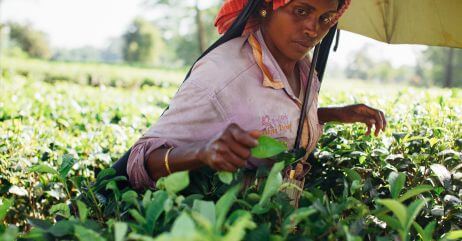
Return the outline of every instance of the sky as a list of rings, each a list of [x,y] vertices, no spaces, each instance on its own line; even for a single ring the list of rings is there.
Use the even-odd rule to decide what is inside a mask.
[[[134,18],[140,16],[151,18],[156,14],[155,9],[148,9],[143,3],[147,0],[0,0],[2,5],[0,7],[0,22],[14,21],[31,23],[34,27],[48,34],[52,46],[56,48],[76,48],[84,46],[91,46],[99,48],[103,48],[108,45],[111,39],[122,35]],[[390,45],[342,30],[338,52],[332,54],[329,61],[334,62],[344,67],[352,57],[352,54],[363,46],[367,44],[370,50],[377,59],[387,59],[395,66],[415,64],[417,53],[427,47],[416,45]],[[205,8],[212,0],[203,0],[201,7]]]

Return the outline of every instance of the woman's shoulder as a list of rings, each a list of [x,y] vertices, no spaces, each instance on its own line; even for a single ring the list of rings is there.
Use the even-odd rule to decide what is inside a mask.
[[[201,59],[194,65],[189,78],[187,81],[193,82],[198,86],[210,88],[223,86],[236,78],[256,65],[251,48],[247,42],[247,37],[238,37],[224,43],[213,50]]]

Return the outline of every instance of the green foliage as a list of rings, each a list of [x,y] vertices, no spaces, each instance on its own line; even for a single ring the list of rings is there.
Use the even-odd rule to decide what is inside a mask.
[[[270,209],[267,207],[271,197],[273,197],[279,190],[280,186],[281,186],[283,181],[281,172],[285,166],[284,167],[284,162],[278,162],[273,165],[273,166],[269,174],[267,179],[260,199],[257,205],[252,208],[252,212],[256,213],[257,214],[261,214],[266,212]]]
[[[401,173],[391,172],[388,178],[388,180],[390,187],[390,191],[392,198],[393,198],[397,199],[400,192],[404,186],[406,175],[403,173]]]
[[[425,61],[425,63],[420,63],[424,67],[428,67],[426,72],[424,72],[426,78],[433,80],[437,85],[448,87],[462,87],[462,50],[454,48],[454,49],[439,47],[428,47],[424,52],[422,62]],[[450,71],[450,74],[447,72]]]
[[[8,211],[13,204],[13,200],[11,199],[0,199],[0,221],[3,221]]]
[[[385,110],[389,125],[387,132],[378,138],[364,136],[365,128],[361,125],[346,125],[326,124],[302,192],[299,209],[294,209],[285,190],[296,188],[283,182],[281,171],[302,156],[303,152],[292,153],[261,146],[262,150],[272,150],[267,155],[278,161],[269,169],[263,167],[256,171],[261,179],[243,190],[242,172],[200,176],[200,172],[182,172],[173,174],[158,181],[158,189],[139,192],[122,187],[122,183],[128,181],[123,177],[116,177],[114,169],[107,169],[112,162],[121,156],[162,111],[174,91],[151,87],[144,90],[103,89],[63,82],[52,84],[36,81],[31,77],[5,72],[4,84],[5,94],[0,96],[0,169],[0,218],[4,220],[0,226],[0,240],[14,240],[20,238],[34,240],[274,240],[454,240],[460,239],[462,170],[461,162],[462,138],[460,115],[461,98],[458,90],[425,90],[411,88],[402,90],[380,88],[380,94],[374,94],[371,90],[332,88],[328,95],[321,96],[321,105],[328,105],[365,101]]]
[[[213,0],[206,3],[213,5],[205,9],[199,8],[200,1],[165,0],[145,0],[147,7],[165,9],[154,18],[162,33],[169,33],[165,40],[169,42],[166,47],[172,49],[168,52],[172,55],[167,58],[167,62],[173,62],[185,66],[191,66],[206,48],[212,44],[219,36],[217,31],[214,25],[214,21],[219,9],[221,2]],[[183,26],[187,23],[189,28],[180,30],[179,26]]]
[[[427,86],[430,84],[425,81],[424,73],[419,73],[418,68],[422,68],[418,64],[417,67],[404,65],[395,68],[389,60],[375,58],[373,50],[370,45],[365,45],[352,54],[352,60],[345,69],[345,77],[352,79],[359,79],[369,81],[373,80],[382,83],[403,83],[422,86]]]
[[[174,194],[184,189],[188,186],[189,186],[189,179],[188,172],[184,171],[185,172],[177,172],[170,175],[162,178],[157,181],[157,188],[161,189],[165,189],[168,192]]]
[[[46,59],[51,58],[51,52],[47,37],[45,34],[33,28],[32,26],[15,23],[9,23],[5,25],[10,28],[10,39],[16,44],[31,57]]]
[[[231,184],[231,183],[233,179],[233,173],[224,171],[220,171],[219,173],[218,171],[218,176],[221,182],[225,183],[226,184]]]
[[[281,153],[282,152],[287,150],[287,145],[284,143],[274,139],[267,136],[259,136],[258,141],[259,145],[256,147],[251,149],[251,154],[253,157],[260,158],[269,158],[277,155]]]
[[[238,192],[241,187],[237,185],[228,190],[217,202],[216,205],[216,222],[215,229],[217,230],[221,229],[221,227],[225,220],[227,214],[232,205],[236,199]]]
[[[163,41],[157,28],[151,23],[143,19],[139,18],[133,22],[124,36],[124,41],[123,53],[125,61],[132,63],[139,63],[145,65],[152,65],[157,63],[159,57],[164,46]]]
[[[452,231],[448,233],[445,237],[447,239],[451,240],[455,240],[462,239],[462,230],[458,230],[456,231]]]
[[[60,167],[58,171],[59,175],[62,179],[65,179],[75,162],[75,159],[70,155],[64,155],[62,158],[62,162]]]
[[[49,62],[38,60],[15,58],[4,58],[2,64],[2,69],[8,74],[14,76],[23,76],[37,81],[41,81],[49,83],[71,83],[92,86],[104,86],[128,88],[133,89],[150,86],[163,87],[163,91],[162,96],[168,96],[174,93],[177,85],[183,80],[185,74],[185,70],[176,70],[144,68],[134,67],[123,65],[93,64],[89,63],[76,63],[54,62]]]

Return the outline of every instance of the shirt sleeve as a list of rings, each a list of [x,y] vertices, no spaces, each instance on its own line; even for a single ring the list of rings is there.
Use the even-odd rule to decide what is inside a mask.
[[[178,146],[210,138],[217,133],[225,128],[229,121],[222,107],[213,91],[207,88],[195,84],[194,76],[191,76],[181,87],[178,92],[171,101],[169,107],[159,119],[134,145],[130,154],[127,167],[127,172],[129,177],[129,181],[133,188],[137,189],[154,188],[156,183],[149,176],[145,167],[145,162],[153,151],[164,146]]]

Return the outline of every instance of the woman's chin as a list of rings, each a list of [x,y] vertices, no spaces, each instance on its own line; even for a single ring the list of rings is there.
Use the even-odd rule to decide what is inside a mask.
[[[296,48],[291,49],[290,53],[287,56],[291,58],[289,59],[298,60],[296,61],[304,59],[309,53],[312,48],[303,47],[305,48],[303,48],[299,46],[296,46]]]
[[[289,57],[291,57],[289,58],[295,61],[299,61],[304,59],[309,53],[309,49],[308,51],[298,52],[300,51],[293,52],[291,53]]]

